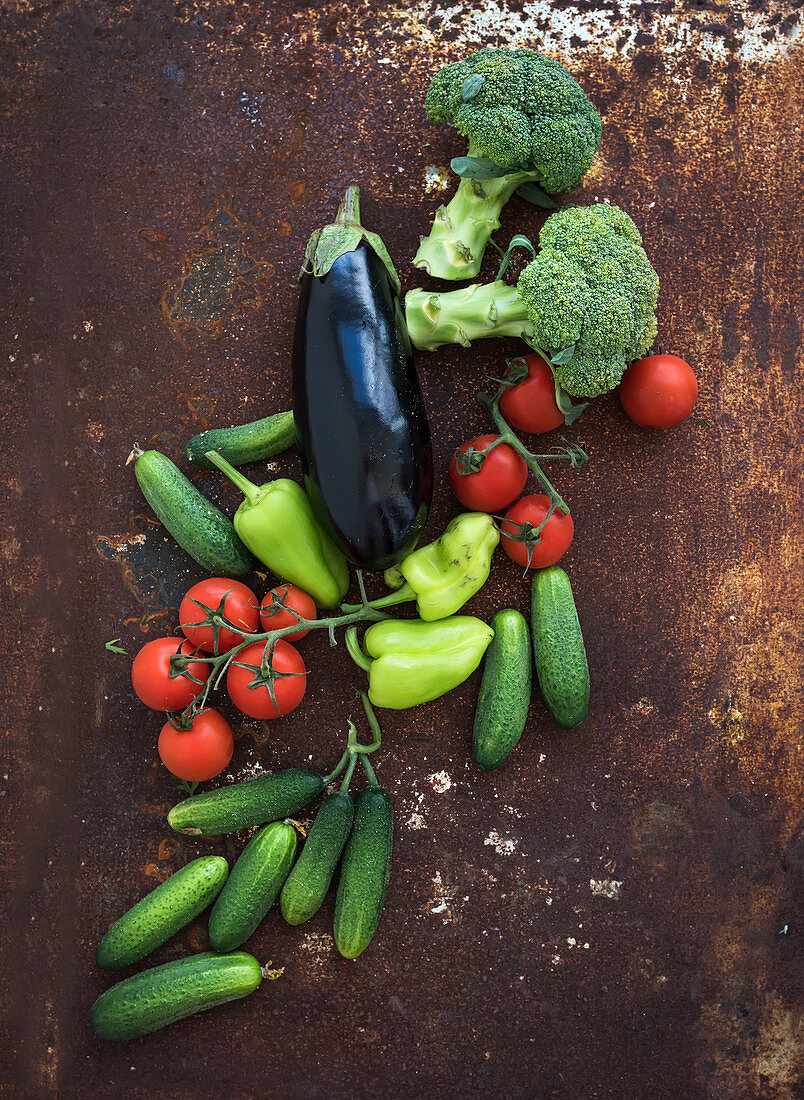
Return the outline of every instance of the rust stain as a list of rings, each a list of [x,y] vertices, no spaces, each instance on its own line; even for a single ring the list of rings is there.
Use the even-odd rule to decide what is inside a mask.
[[[217,338],[238,309],[252,311],[261,308],[264,283],[276,273],[270,262],[255,259],[250,253],[247,238],[253,229],[234,214],[232,193],[226,192],[215,201],[200,232],[205,243],[185,257],[179,282],[166,289],[162,298],[162,316],[172,335],[182,341],[190,332],[208,338]]]
[[[105,706],[107,687],[106,677],[101,677],[98,682],[96,689],[93,713],[93,726],[96,730],[102,728],[105,712]]]
[[[189,943],[191,950],[197,953],[204,951],[208,951],[210,947],[208,932],[206,925],[197,924],[192,926],[189,931]]]
[[[161,840],[159,844],[157,859],[160,861],[171,859],[181,848],[181,843],[174,837],[166,837]]]
[[[203,393],[199,392],[193,392],[189,394],[180,394],[179,396],[184,398],[193,420],[197,425],[199,430],[205,430],[209,425],[210,418],[214,410],[216,402],[214,398],[210,397]]]
[[[160,883],[166,881],[173,873],[171,869],[166,867],[160,867],[157,863],[148,862],[142,868],[142,873],[148,877],[155,878]]]

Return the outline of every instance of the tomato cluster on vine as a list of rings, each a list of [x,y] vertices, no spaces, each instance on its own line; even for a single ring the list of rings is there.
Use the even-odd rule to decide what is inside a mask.
[[[241,713],[257,719],[276,719],[290,713],[302,702],[308,680],[304,660],[294,645],[282,638],[245,644],[250,636],[294,626],[301,620],[312,621],[318,616],[312,597],[296,586],[284,583],[270,590],[261,603],[249,586],[230,578],[210,577],[190,587],[179,607],[179,626],[184,638],[173,636],[160,637],[146,643],[134,657],[131,674],[133,691],[147,707],[169,714],[157,740],[160,759],[171,773],[185,782],[197,783],[213,778],[226,768],[233,754],[234,738],[231,726],[221,712],[206,705],[212,668],[208,660],[242,646],[226,667],[226,689],[230,699]],[[310,632],[303,628],[292,633],[294,644]]]

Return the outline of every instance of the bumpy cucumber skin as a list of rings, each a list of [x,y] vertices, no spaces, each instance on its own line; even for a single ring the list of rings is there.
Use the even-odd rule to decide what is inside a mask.
[[[571,729],[586,719],[590,694],[589,671],[581,629],[568,576],[559,566],[536,571],[532,584],[531,620],[534,660],[543,697],[557,723],[564,729]]]
[[[473,730],[473,758],[483,769],[492,770],[500,765],[518,744],[526,723],[532,687],[532,659],[529,626],[523,615],[515,609],[506,609],[497,613],[492,622],[494,636],[486,653]]]
[[[291,869],[295,855],[297,842],[296,831],[292,825],[284,822],[274,822],[263,829],[249,841],[236,863],[210,914],[209,929],[210,944],[214,951],[222,953],[231,951],[243,944],[260,924],[278,895]]]
[[[212,429],[194,436],[188,443],[185,450],[187,458],[197,466],[212,469],[213,465],[205,456],[207,451],[217,451],[235,467],[272,457],[284,451],[296,442],[295,422],[292,411],[278,413],[247,424],[220,429]]]
[[[393,840],[393,823],[391,802],[386,792],[381,787],[373,786],[361,790],[356,801],[354,826],[345,850],[338,887],[334,920],[334,937],[337,949],[344,958],[353,959],[359,956],[370,943],[380,919],[389,883]]]
[[[90,1019],[94,1032],[103,1040],[117,1041],[134,1039],[164,1027],[185,1017],[243,997],[257,989],[262,979],[260,964],[252,955],[239,952],[227,955],[203,953],[171,962],[143,971],[116,984],[101,995],[90,1010]]]
[[[168,822],[175,831],[191,835],[220,835],[290,817],[314,801],[322,792],[324,785],[322,776],[305,769],[289,769],[193,796],[177,804],[168,812]]]
[[[135,463],[135,475],[148,504],[179,545],[200,565],[209,572],[221,576],[238,577],[248,575],[257,567],[256,560],[238,536],[232,522],[199,492],[171,460],[158,451],[150,450],[138,456]]]
[[[130,909],[110,928],[97,948],[95,959],[98,966],[104,969],[118,969],[135,963],[154,950],[191,921],[217,898],[228,877],[228,862],[221,856],[205,856],[192,861],[159,885]]]
[[[337,791],[327,797],[320,809],[302,851],[281,891],[280,906],[283,918],[291,925],[298,925],[307,921],[320,909],[351,831],[354,819],[354,804],[347,794]]]

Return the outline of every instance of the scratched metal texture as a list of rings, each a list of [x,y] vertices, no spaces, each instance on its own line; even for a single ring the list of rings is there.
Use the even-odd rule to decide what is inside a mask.
[[[2,1097],[462,1097],[791,1099],[802,1095],[802,467],[802,16],[795,4],[751,3],[412,3],[38,3],[11,0],[0,11],[3,145],[2,479],[2,867]],[[581,729],[560,734],[536,695],[520,748],[496,775],[479,774],[467,755],[478,676],[447,698],[407,713],[385,713],[378,771],[396,806],[396,849],[387,908],[374,943],[358,962],[341,961],[330,941],[332,902],[307,926],[291,930],[272,912],[249,946],[283,975],[249,999],[133,1043],[103,1046],[89,1031],[87,1009],[114,978],[95,969],[92,950],[110,921],[147,890],[199,851],[236,852],[238,841],[198,844],[171,836],[163,813],[177,796],[154,753],[159,720],[132,697],[126,659],[103,649],[116,636],[128,650],[172,628],[182,588],[202,575],[153,520],[124,461],[134,440],[177,457],[191,433],[286,408],[299,250],[351,179],[362,184],[366,222],[386,238],[408,287],[426,282],[407,263],[441,196],[438,171],[462,148],[454,130],[426,125],[421,105],[431,67],[484,44],[533,45],[565,60],[603,113],[602,149],[576,200],[618,202],[634,216],[661,277],[660,340],[695,364],[702,385],[697,413],[674,432],[646,433],[626,421],[615,396],[597,402],[571,433],[588,444],[590,466],[555,475],[574,512],[577,536],[565,560],[576,592],[594,682],[590,716]],[[359,675],[340,648],[312,635],[303,645],[312,675],[304,708],[268,728],[241,720],[230,777],[307,761],[326,769],[338,758]],[[473,394],[518,345],[491,342],[419,357],[438,461],[433,534],[457,511],[443,476],[452,447],[487,424]],[[481,616],[528,603],[528,582],[499,554],[489,583],[470,608]],[[204,946],[203,919],[155,953],[159,963]],[[499,236],[538,230],[539,212],[512,201]],[[238,498],[210,473],[197,482],[231,512]],[[292,454],[276,468],[299,474]]]

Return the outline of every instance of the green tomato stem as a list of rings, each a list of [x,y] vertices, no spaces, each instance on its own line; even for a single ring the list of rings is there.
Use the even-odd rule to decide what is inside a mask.
[[[380,620],[387,617],[381,610],[367,604],[358,606],[344,614],[327,618],[311,620],[300,618],[296,624],[266,632],[251,633],[238,628],[237,632],[243,636],[244,641],[221,655],[207,655],[200,652],[192,659],[210,666],[211,671],[202,691],[197,698],[184,713],[192,716],[205,707],[210,691],[220,685],[232,662],[247,646],[259,642],[272,644],[281,639],[304,630],[325,629],[329,631],[361,622]]]
[[[490,415],[500,436],[493,445],[498,445],[503,442],[508,443],[522,457],[531,473],[535,476],[547,493],[551,504],[550,513],[557,507],[564,515],[569,514],[569,508],[561,496],[553,486],[539,464],[539,459],[554,456],[535,455],[523,445],[500,411],[499,405],[500,399],[507,387],[503,384],[492,399],[485,394],[478,394],[477,399],[480,404]],[[539,527],[540,531],[548,517]]]

